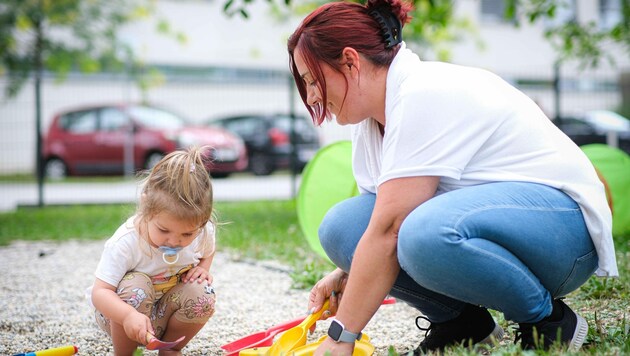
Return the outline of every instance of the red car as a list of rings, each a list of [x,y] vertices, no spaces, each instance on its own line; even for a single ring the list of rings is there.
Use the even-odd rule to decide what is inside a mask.
[[[248,165],[246,148],[241,138],[221,128],[215,127],[189,125],[182,117],[163,109],[151,106],[131,104],[119,104],[78,108],[60,113],[55,116],[44,139],[43,149],[44,171],[46,176],[52,178],[60,178],[73,175],[119,175],[125,173],[126,162],[132,162],[128,157],[133,150],[133,170],[150,169],[165,155],[177,149],[194,145],[201,146],[206,145],[211,146],[207,168],[210,174],[215,177],[225,177],[234,172],[244,171]]]

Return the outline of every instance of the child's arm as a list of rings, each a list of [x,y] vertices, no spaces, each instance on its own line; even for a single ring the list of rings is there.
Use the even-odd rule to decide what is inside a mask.
[[[191,283],[195,281],[195,279],[198,283],[202,283],[204,280],[208,280],[208,284],[212,284],[213,278],[209,272],[214,256],[214,252],[211,255],[205,258],[200,259],[200,262],[194,267],[188,271],[183,277],[183,282],[187,283]]]
[[[92,295],[92,301],[97,310],[100,312],[113,323],[122,325],[128,338],[136,341],[141,344],[146,344],[146,336],[147,332],[154,334],[150,319],[125,302],[117,295],[115,287],[97,278],[93,286]]]

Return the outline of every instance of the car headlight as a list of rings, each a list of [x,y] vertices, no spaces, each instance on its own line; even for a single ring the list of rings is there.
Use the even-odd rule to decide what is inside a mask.
[[[216,148],[212,150],[212,158],[217,161],[236,161],[239,157],[239,153],[237,149],[233,148]]]

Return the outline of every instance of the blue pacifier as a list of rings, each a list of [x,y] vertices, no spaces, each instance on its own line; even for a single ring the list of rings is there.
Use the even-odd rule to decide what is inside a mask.
[[[181,247],[177,247],[161,246],[157,248],[163,253],[162,257],[164,262],[168,264],[173,264],[177,262],[179,258],[179,251],[183,248]]]

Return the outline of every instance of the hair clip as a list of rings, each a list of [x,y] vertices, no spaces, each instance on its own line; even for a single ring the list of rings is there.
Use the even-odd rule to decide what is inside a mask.
[[[196,168],[195,164],[193,163],[191,163],[190,166],[190,173],[194,173]]]
[[[383,6],[379,6],[369,11],[369,15],[373,17],[380,25],[383,38],[385,42],[386,48],[390,48],[402,42],[402,24],[398,18],[394,14],[391,10]]]

